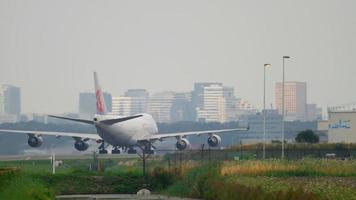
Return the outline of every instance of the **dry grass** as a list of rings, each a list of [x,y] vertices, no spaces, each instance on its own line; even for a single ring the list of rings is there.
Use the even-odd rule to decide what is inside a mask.
[[[258,175],[266,175],[271,174],[275,175],[316,176],[356,176],[356,161],[329,160],[323,159],[318,160],[314,159],[307,159],[300,161],[289,161],[271,160],[259,161],[255,160],[249,161],[229,161],[225,162],[221,165],[220,174],[223,175],[247,175],[251,176]]]
[[[0,168],[0,175],[3,174],[11,172],[19,172],[19,168],[13,167],[8,167],[4,168]]]
[[[265,174],[269,172],[276,172],[274,171],[283,172],[287,172],[294,171],[298,169],[298,166],[294,165],[295,164],[289,163],[282,164],[279,162],[271,162],[251,161],[247,161],[239,163],[233,162],[226,162],[221,166],[220,173],[222,175],[257,175]]]

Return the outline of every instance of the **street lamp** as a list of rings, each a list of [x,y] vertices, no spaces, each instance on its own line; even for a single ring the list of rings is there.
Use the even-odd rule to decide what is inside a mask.
[[[282,148],[281,159],[284,159],[284,148],[285,132],[285,127],[284,123],[285,119],[285,59],[289,59],[291,57],[287,56],[283,56],[282,61],[283,59],[283,74],[282,91]]]
[[[268,64],[264,64],[264,86],[263,103],[263,112],[262,110],[263,114],[263,159],[265,159],[266,154],[265,150],[266,146],[266,110],[265,106],[266,96],[266,68],[270,67],[272,65]]]

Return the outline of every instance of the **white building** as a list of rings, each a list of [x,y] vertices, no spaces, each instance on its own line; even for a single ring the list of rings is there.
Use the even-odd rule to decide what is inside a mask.
[[[125,97],[119,96],[121,97],[112,97],[112,114],[117,115],[124,116],[128,116],[132,115],[132,97]]]
[[[20,88],[15,86],[9,85],[0,85],[0,113],[4,114],[15,115],[20,115],[21,111],[21,93]]]
[[[210,85],[204,86],[202,93],[202,107],[198,107],[197,110],[197,120],[199,121],[210,122],[225,122],[226,120],[226,100],[224,97],[224,87],[220,84],[212,84]]]
[[[171,110],[173,102],[175,97],[175,93],[170,91],[166,91],[168,92],[163,92],[157,93],[150,97],[148,104],[148,113],[151,114],[156,121],[162,123],[167,123],[171,122]]]
[[[333,143],[355,143],[356,141],[356,111],[330,111],[329,109],[328,134],[328,142]]]
[[[128,116],[137,114],[142,113],[147,113],[148,93],[145,89],[130,89],[126,91],[124,96],[114,97],[112,99],[112,114],[124,116]]]

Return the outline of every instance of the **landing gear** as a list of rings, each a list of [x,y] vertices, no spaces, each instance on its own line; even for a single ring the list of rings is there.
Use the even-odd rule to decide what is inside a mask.
[[[109,152],[105,149],[100,149],[99,152],[99,154],[107,154]]]
[[[128,151],[126,152],[129,154],[135,154],[138,152],[136,150],[131,147],[130,147]]]
[[[107,154],[108,152],[105,147],[105,143],[103,140],[102,142],[98,149],[99,149],[99,154]]]
[[[145,150],[147,149],[145,149],[143,150],[145,154],[154,154],[154,151],[150,149]]]
[[[118,146],[114,146],[114,148],[112,150],[112,154],[120,154],[121,152]]]
[[[152,149],[152,144],[149,142],[148,142],[144,145],[143,152],[145,154],[154,154],[154,151]]]

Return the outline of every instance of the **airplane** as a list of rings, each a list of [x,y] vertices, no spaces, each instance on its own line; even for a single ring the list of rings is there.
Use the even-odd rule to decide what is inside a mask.
[[[177,140],[175,145],[178,150],[182,151],[190,147],[190,143],[186,136],[195,135],[199,136],[205,134],[209,135],[207,142],[210,147],[216,147],[220,144],[222,140],[218,133],[221,133],[237,131],[247,131],[249,128],[242,128],[215,130],[203,131],[182,132],[174,133],[160,134],[158,131],[157,124],[151,115],[146,113],[137,114],[132,116],[116,116],[107,113],[105,102],[103,97],[103,93],[99,84],[97,73],[94,71],[94,84],[96,99],[96,111],[97,111],[92,120],[81,119],[52,115],[47,115],[50,117],[93,125],[94,125],[98,133],[82,133],[60,132],[12,130],[0,129],[0,132],[7,133],[13,133],[28,134],[28,145],[32,147],[38,147],[42,145],[43,141],[42,135],[50,135],[55,136],[58,138],[63,136],[72,137],[74,140],[74,148],[79,151],[84,151],[88,149],[89,145],[88,141],[93,140],[101,144],[98,149],[100,154],[107,154],[105,142],[113,146],[111,154],[117,154],[121,153],[120,149],[130,154],[136,154],[137,152],[134,147],[139,147],[144,153],[153,154],[155,148],[152,144],[157,141],[162,141],[167,138],[176,138]]]

